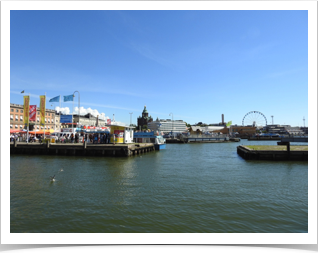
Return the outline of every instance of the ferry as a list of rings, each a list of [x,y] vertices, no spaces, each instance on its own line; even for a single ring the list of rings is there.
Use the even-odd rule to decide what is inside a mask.
[[[161,150],[166,148],[166,140],[161,133],[160,135],[158,131],[154,132],[154,131],[151,132],[134,132],[134,134],[133,138],[135,143],[154,143],[155,149],[156,150]]]

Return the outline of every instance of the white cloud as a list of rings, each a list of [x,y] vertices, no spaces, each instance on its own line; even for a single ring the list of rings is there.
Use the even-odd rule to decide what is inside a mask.
[[[80,107],[80,115],[85,115],[89,113],[96,117],[98,115],[100,119],[106,120],[110,118],[104,114],[106,113],[101,113],[97,110],[96,109]],[[57,107],[55,108],[57,112],[62,112],[64,114],[71,114],[69,107]],[[74,114],[78,114],[78,107],[74,107]]]
[[[58,107],[58,106],[54,109],[58,112],[60,112],[64,114],[70,114],[70,109],[67,107],[62,108],[64,107]]]

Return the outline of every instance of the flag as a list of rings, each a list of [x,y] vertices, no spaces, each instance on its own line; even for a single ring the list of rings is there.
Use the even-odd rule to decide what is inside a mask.
[[[30,105],[29,108],[29,120],[32,121],[36,121],[36,105]]]
[[[27,125],[29,124],[29,105],[30,97],[28,96],[24,96],[24,124]]]
[[[46,100],[46,96],[45,95],[41,95],[43,96],[40,96],[40,125],[43,126],[45,125],[45,112],[46,102],[45,104]]]
[[[232,121],[229,121],[226,125],[227,127],[231,125],[232,123]]]
[[[67,95],[69,96],[64,96],[64,102],[71,101],[73,101],[73,95]]]
[[[57,96],[49,100],[49,102],[59,102],[60,100],[60,96]]]

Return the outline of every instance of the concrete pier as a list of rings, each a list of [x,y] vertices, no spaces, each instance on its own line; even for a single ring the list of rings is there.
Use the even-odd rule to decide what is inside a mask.
[[[16,143],[10,143],[10,154],[51,155],[84,156],[118,156],[125,157],[137,155],[148,152],[155,151],[154,144],[150,143],[143,143],[121,144],[87,144],[86,142],[82,143],[64,144],[60,143]]]
[[[281,161],[285,160],[296,161],[308,161],[308,150],[294,150],[290,149],[282,150],[275,150],[277,146],[272,146],[272,151],[271,149],[265,150],[258,150],[252,149],[246,146],[241,145],[237,147],[237,154],[241,156],[243,158],[247,160],[270,160]]]
[[[214,137],[196,136],[192,136],[190,137],[186,137],[178,138],[172,139],[174,138],[168,138],[166,139],[166,143],[180,143],[178,144],[185,143],[220,143],[235,142],[239,142],[240,138],[219,137]]]

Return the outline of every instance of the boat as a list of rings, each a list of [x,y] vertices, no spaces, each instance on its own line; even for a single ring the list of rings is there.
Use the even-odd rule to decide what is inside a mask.
[[[134,134],[133,138],[135,143],[153,143],[155,147],[155,150],[161,150],[166,148],[166,140],[161,133],[160,135],[158,131],[154,132],[154,131],[151,132],[134,132]]]

